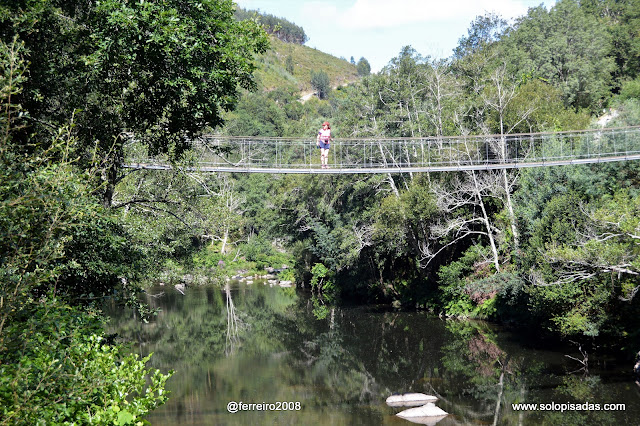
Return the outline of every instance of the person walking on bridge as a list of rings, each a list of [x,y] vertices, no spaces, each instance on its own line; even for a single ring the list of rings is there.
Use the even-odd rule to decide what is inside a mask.
[[[331,139],[332,141],[330,123],[326,120],[322,125],[322,129],[318,130],[317,141],[317,145],[321,151],[321,168],[325,169],[329,168],[328,163],[328,158],[330,145]]]

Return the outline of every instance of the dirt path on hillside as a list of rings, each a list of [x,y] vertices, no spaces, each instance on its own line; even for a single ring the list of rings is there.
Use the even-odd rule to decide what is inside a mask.
[[[313,92],[303,93],[299,100],[303,103],[311,99],[317,93]]]

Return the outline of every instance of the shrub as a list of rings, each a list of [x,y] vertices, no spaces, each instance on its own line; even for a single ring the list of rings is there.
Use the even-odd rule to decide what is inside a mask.
[[[322,71],[311,71],[311,84],[313,88],[316,92],[319,99],[327,99],[331,89],[329,76],[326,72]]]
[[[620,91],[620,96],[621,100],[636,99],[640,99],[640,78],[636,78],[635,80],[628,81],[623,84]]]
[[[142,416],[166,401],[165,383],[172,373],[164,375],[157,370],[148,370],[145,365],[150,356],[141,359],[135,354],[126,354],[121,346],[107,344],[99,315],[75,308],[52,299],[44,299],[24,306],[13,318],[11,325],[6,327],[0,346],[0,424],[24,425],[41,424],[98,424],[119,425],[140,424]]]

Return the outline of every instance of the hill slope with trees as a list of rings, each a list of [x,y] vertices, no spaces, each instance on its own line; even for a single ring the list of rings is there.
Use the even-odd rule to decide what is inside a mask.
[[[317,289],[328,300],[341,299],[393,301],[406,306],[418,306],[453,317],[480,317],[538,327],[571,338],[603,336],[636,339],[637,333],[639,275],[637,235],[640,170],[636,161],[605,165],[577,166],[521,171],[413,174],[359,177],[281,177],[269,192],[271,224],[256,231],[267,238],[285,238],[298,258],[298,276],[302,282],[323,282]],[[585,2],[563,0],[550,9],[534,7],[512,25],[491,13],[474,20],[451,58],[440,60],[424,57],[408,45],[380,72],[329,94],[326,100],[318,100],[314,111],[274,97],[274,114],[265,114],[262,123],[254,113],[251,127],[242,127],[231,117],[227,124],[233,135],[259,127],[281,113],[281,131],[269,135],[290,136],[312,135],[322,119],[329,119],[337,137],[412,137],[523,133],[585,129],[599,126],[597,119],[606,108],[617,115],[607,126],[634,126],[640,124],[640,98],[638,68],[638,0]],[[254,207],[249,220],[262,224],[265,211]]]

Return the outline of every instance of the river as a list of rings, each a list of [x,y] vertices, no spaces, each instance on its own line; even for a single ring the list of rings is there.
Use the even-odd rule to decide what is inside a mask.
[[[234,283],[225,289],[217,287],[187,288],[184,295],[170,287],[156,287],[148,290],[148,302],[160,312],[148,324],[142,323],[130,312],[121,310],[112,312],[111,332],[118,334],[119,339],[133,342],[130,349],[144,355],[154,352],[149,365],[164,371],[175,370],[166,387],[171,392],[169,401],[146,418],[153,425],[240,425],[255,424],[408,425],[414,424],[395,415],[404,408],[388,407],[384,400],[391,394],[417,392],[438,396],[437,406],[449,413],[438,425],[563,425],[640,424],[640,390],[630,373],[631,365],[588,353],[587,369],[583,368],[584,356],[576,344],[551,348],[534,347],[532,337],[502,329],[483,322],[443,320],[423,312],[396,311],[388,307],[361,306],[330,308],[296,289]],[[542,404],[536,410],[516,411],[514,403]],[[624,409],[606,410],[605,404],[624,404]],[[229,413],[235,403],[240,403],[237,413]]]

